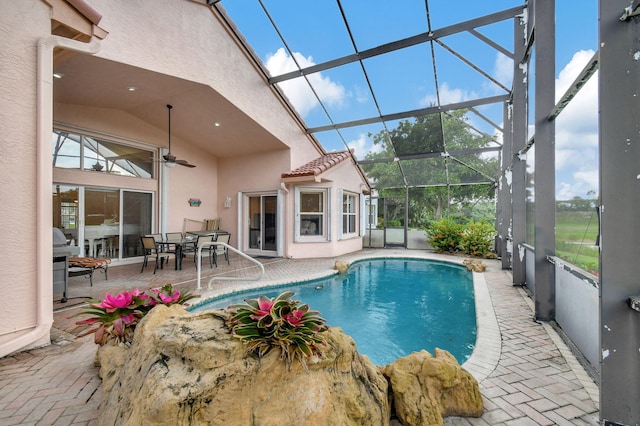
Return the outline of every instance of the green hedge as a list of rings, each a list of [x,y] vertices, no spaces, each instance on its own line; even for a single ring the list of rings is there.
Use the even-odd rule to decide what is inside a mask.
[[[426,230],[427,237],[431,245],[437,250],[441,252],[457,252],[461,251],[473,256],[483,257],[492,252],[496,232],[493,226],[487,221],[471,222],[465,224],[461,224],[449,218],[446,218],[438,221],[432,222]]]

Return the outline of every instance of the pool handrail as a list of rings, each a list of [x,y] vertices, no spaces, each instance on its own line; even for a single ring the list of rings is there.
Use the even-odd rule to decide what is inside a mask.
[[[254,263],[259,267],[260,271],[258,276],[253,278],[239,277],[232,277],[216,276],[211,278],[214,279],[221,280],[258,281],[263,277],[265,272],[264,267],[260,262],[232,246],[227,243],[212,241],[200,244],[198,248],[197,282],[197,290],[201,290],[201,273],[202,267],[201,263],[202,259],[202,248],[208,248],[211,246],[219,246],[226,247],[226,249],[234,252],[244,258]],[[209,282],[208,288],[210,288],[211,279]]]

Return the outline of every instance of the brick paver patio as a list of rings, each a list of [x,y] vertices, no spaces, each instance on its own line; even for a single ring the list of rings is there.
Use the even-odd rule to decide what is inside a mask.
[[[473,356],[463,365],[478,379],[486,411],[480,419],[450,417],[444,422],[448,425],[595,425],[599,423],[598,388],[551,326],[533,321],[532,302],[522,289],[512,286],[509,271],[501,271],[499,261],[485,261],[489,270],[475,276],[478,313],[478,341]],[[91,336],[76,339],[82,329],[75,325],[76,318],[72,317],[88,297],[102,297],[107,292],[113,293],[126,289],[156,287],[169,282],[180,288],[195,290],[195,265],[185,259],[183,271],[176,271],[171,267],[160,270],[154,275],[152,265],[140,274],[140,264],[111,266],[108,281],[98,273],[94,276],[94,284],[91,288],[84,276],[71,278],[67,303],[54,302],[54,329],[52,333],[52,345],[0,358],[0,425],[64,425],[97,424],[101,395],[101,381],[93,361],[96,349]],[[335,260],[353,261],[365,257],[413,257],[446,259],[460,262],[463,258],[454,258],[423,251],[399,250],[364,250],[360,252],[331,259],[261,259],[266,271],[259,285],[291,282],[321,277],[332,273]],[[218,281],[214,276],[254,277],[259,269],[232,254],[230,267],[222,263],[218,269],[203,268],[204,297],[258,284],[253,281]],[[211,289],[205,289],[212,276]]]

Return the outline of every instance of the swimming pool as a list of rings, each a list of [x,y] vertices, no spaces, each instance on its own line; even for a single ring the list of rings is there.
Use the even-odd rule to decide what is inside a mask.
[[[249,298],[255,298],[263,294],[273,298],[285,290],[295,292],[294,299],[299,300],[320,312],[330,326],[339,326],[354,339],[361,354],[365,354],[377,365],[385,365],[402,356],[424,349],[432,353],[435,347],[445,349],[454,355],[461,365],[473,352],[477,332],[475,306],[472,275],[465,267],[451,263],[429,260],[394,258],[390,259],[372,259],[354,262],[345,274],[332,276],[325,279],[266,288],[249,290],[209,300],[192,308],[198,310],[222,308]]]

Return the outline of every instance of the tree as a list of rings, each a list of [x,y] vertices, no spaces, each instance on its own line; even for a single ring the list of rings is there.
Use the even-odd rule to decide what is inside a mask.
[[[459,155],[456,151],[487,147],[491,141],[489,137],[476,134],[465,125],[466,111],[460,110],[445,114],[433,114],[400,121],[397,127],[388,131],[384,130],[372,136],[374,144],[383,148],[377,153],[369,153],[364,160],[376,160],[367,165],[367,174],[374,182],[382,197],[404,197],[404,190],[409,189],[409,226],[425,226],[429,219],[441,219],[446,210],[461,211],[470,205],[482,200],[490,200],[494,198],[493,184],[479,185],[471,183],[496,179],[498,170],[497,160],[492,158],[481,158],[479,154]]]

